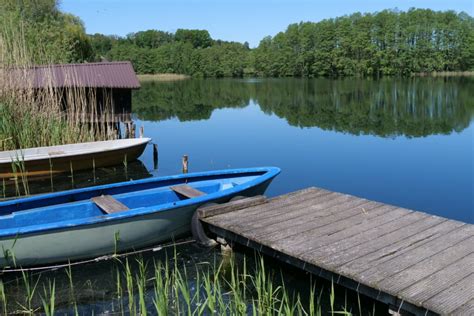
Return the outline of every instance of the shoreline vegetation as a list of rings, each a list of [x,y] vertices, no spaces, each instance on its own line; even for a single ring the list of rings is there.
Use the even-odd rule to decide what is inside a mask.
[[[137,76],[140,82],[159,81],[176,81],[192,79],[193,77],[189,75],[182,74],[176,73],[157,73],[155,74],[138,74]],[[469,77],[474,76],[474,71],[446,71],[442,72],[426,72],[414,73],[410,76],[417,77]],[[248,76],[250,77],[243,77],[251,79],[259,77]]]
[[[141,74],[137,75],[138,78],[140,82],[155,81],[175,81],[186,80],[191,78],[191,76],[183,74],[169,73],[159,73],[155,74]]]
[[[60,12],[55,1],[47,1],[35,2],[6,0],[0,5],[0,150],[9,150],[111,139],[115,137],[113,127],[94,119],[98,116],[95,92],[82,87],[64,88],[54,86],[54,69],[45,67],[43,82],[38,85],[29,67],[39,64],[52,64],[71,61],[80,51],[76,46],[78,39],[86,39],[84,28],[77,18]],[[74,86],[76,74],[70,72],[65,80],[66,85]],[[106,101],[104,108],[111,108],[110,102]],[[71,105],[65,109],[64,103]],[[20,163],[23,157],[17,157]]]
[[[472,73],[474,69],[474,18],[466,12],[442,11],[412,8],[406,11],[390,9],[372,13],[356,13],[314,22],[302,22],[290,24],[286,29],[273,36],[265,36],[256,47],[250,47],[249,43],[233,42],[212,38],[207,30],[189,29],[178,29],[173,33],[152,29],[140,31],[123,36],[97,34],[87,34],[83,23],[78,17],[59,11],[57,0],[47,0],[33,3],[25,0],[4,0],[0,6],[0,19],[13,18],[15,26],[24,33],[25,52],[32,54],[31,64],[98,62],[96,61],[131,61],[136,72],[141,75],[152,74],[181,74],[192,77],[216,78],[225,77],[327,77],[332,78],[353,76],[379,78],[385,76],[409,77],[423,73]]]
[[[466,12],[440,11],[413,8],[406,11],[388,10],[372,13],[356,13],[316,22],[303,22],[291,24],[283,31],[273,36],[268,36],[262,39],[257,47],[251,48],[248,43],[229,42],[213,39],[207,30],[196,30],[178,29],[175,33],[171,33],[152,29],[129,34],[124,37],[99,34],[88,35],[94,54],[94,60],[131,60],[138,74],[179,73],[197,77],[326,77],[332,78],[353,76],[379,78],[383,76],[409,77],[421,73],[455,73],[472,72],[474,68],[474,19]]]
[[[425,77],[469,77],[474,76],[474,71],[446,71],[442,72],[422,72],[413,74],[414,76]]]
[[[270,266],[261,255],[237,260],[234,253],[215,254],[213,259],[195,265],[190,263],[174,247],[155,258],[140,254],[124,258],[112,255],[108,261],[96,263],[105,274],[94,276],[94,271],[86,273],[91,279],[84,280],[79,266],[70,265],[60,269],[40,272],[28,271],[4,275],[0,280],[0,311],[3,315],[14,314],[30,314],[43,313],[47,315],[64,314],[77,315],[111,313],[115,315],[182,315],[299,315],[316,316],[329,314],[350,315],[375,315],[380,305],[371,304],[354,292],[345,290],[330,282],[318,282],[310,278],[305,281],[306,285],[292,289],[284,278],[284,273],[281,268]],[[339,299],[341,290],[345,299]]]

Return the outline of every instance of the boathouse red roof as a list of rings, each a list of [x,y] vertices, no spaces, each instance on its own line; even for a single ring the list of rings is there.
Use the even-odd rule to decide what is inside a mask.
[[[46,87],[63,88],[67,87],[92,88],[121,88],[136,89],[140,88],[140,84],[131,63],[127,61],[125,62],[103,62],[93,63],[71,64],[44,65],[25,68],[15,68],[8,71],[16,78],[23,78],[20,80],[15,80],[14,86],[18,88],[42,88]]]

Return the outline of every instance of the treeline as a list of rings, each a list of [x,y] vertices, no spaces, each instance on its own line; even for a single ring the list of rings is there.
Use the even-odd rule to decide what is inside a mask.
[[[32,55],[48,56],[48,60],[33,58],[37,63],[78,62],[130,60],[139,74],[178,73],[199,77],[232,77],[255,76],[280,77],[308,77],[375,76],[392,75],[407,76],[414,73],[440,71],[465,71],[474,70],[474,19],[466,13],[457,13],[453,11],[438,12],[426,9],[411,9],[407,11],[386,10],[372,14],[355,13],[351,15],[316,22],[307,22],[289,25],[286,30],[272,37],[265,37],[256,48],[250,49],[248,43],[238,43],[212,39],[208,31],[179,29],[175,33],[153,30],[132,33],[124,37],[99,34],[86,35],[83,22],[77,17],[59,11],[57,0],[0,0],[0,21],[2,25],[11,24],[5,29],[23,31]]]
[[[190,75],[196,77],[240,77],[251,74],[250,48],[247,43],[228,42],[212,39],[208,31],[204,30],[192,30],[178,29],[174,34],[155,30],[144,31],[130,34],[125,37],[107,36],[96,34],[90,36],[95,53],[95,60],[130,60],[133,64],[136,71],[142,74],[165,73],[178,73]]]
[[[2,56],[1,65],[24,63],[33,63],[37,64],[78,62],[91,61],[95,58],[90,40],[85,31],[83,23],[79,18],[71,14],[64,13],[59,10],[57,0],[0,0],[0,49],[4,50],[0,55]]]
[[[353,76],[409,75],[420,72],[447,71],[460,71],[469,70],[474,67],[474,19],[465,13],[456,14],[454,11],[438,12],[422,9],[412,9],[406,12],[386,10],[373,14],[363,14],[359,13],[314,23],[309,22],[290,25],[285,32],[281,32],[274,37],[265,37],[255,51],[255,69],[263,75],[276,77],[295,76],[307,77],[320,76]]]

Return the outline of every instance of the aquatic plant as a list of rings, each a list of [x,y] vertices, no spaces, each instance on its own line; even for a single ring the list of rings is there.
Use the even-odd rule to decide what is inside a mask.
[[[48,315],[68,313],[78,315],[84,313],[111,311],[115,314],[145,315],[149,314],[166,315],[206,315],[210,314],[227,315],[321,315],[327,313],[339,315],[363,314],[359,297],[357,297],[358,312],[353,314],[346,298],[343,303],[337,302],[334,283],[328,290],[317,288],[312,279],[308,284],[310,292],[302,292],[289,287],[284,275],[276,273],[274,269],[269,268],[263,257],[258,256],[253,259],[236,260],[233,254],[217,259],[212,263],[199,262],[189,268],[184,265],[179,253],[175,252],[172,260],[139,256],[123,258],[115,255],[109,263],[112,269],[110,284],[115,288],[108,297],[102,298],[109,302],[99,310],[79,304],[84,295],[81,291],[92,292],[100,292],[93,280],[81,281],[88,289],[76,289],[78,281],[74,279],[71,264],[62,271],[56,272],[51,276],[26,272],[7,281],[0,280],[0,309],[4,314],[16,312],[27,313],[43,313]],[[324,306],[321,301],[323,294],[329,303]]]

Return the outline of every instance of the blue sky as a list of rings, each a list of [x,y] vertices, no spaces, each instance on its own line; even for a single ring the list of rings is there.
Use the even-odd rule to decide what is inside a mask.
[[[286,29],[288,24],[303,21],[319,21],[326,18],[335,17],[356,12],[374,12],[389,8],[397,8],[401,10],[406,10],[411,7],[428,8],[435,10],[446,10],[465,11],[472,16],[474,9],[474,0],[468,0],[364,0],[360,1],[350,0],[332,0],[328,1],[300,0],[191,0],[62,0],[60,6],[62,11],[71,13],[80,17],[84,21],[87,33],[100,33],[109,35],[113,34],[123,36],[129,33],[150,29],[155,29],[172,32],[180,28],[207,29],[214,39],[218,39],[243,42],[248,41],[251,47],[257,46],[259,42],[264,36],[273,35]]]

